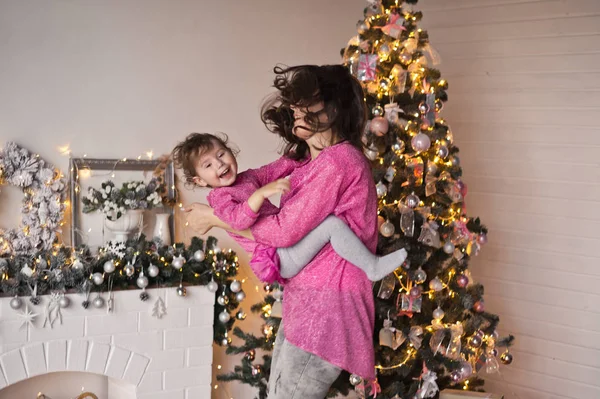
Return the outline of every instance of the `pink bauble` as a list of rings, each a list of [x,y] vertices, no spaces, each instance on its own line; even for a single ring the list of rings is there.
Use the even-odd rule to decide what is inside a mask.
[[[481,245],[483,245],[487,243],[487,235],[485,233],[481,233],[477,238],[477,242]]]
[[[473,310],[478,313],[480,313],[484,311],[484,309],[485,309],[483,300],[479,300],[481,301],[477,301],[473,306]]]
[[[422,293],[422,288],[418,285],[411,288],[409,294],[411,297],[416,298],[420,297]]]
[[[389,123],[387,119],[383,117],[379,116],[373,119],[370,124],[370,128],[373,133],[378,136],[383,136],[388,133],[389,127]]]
[[[429,136],[423,133],[419,133],[412,138],[411,143],[413,149],[418,152],[422,152],[426,151],[430,148],[431,142]]]
[[[465,288],[468,285],[469,281],[468,277],[466,275],[462,274],[458,276],[457,277],[457,283],[461,288]]]

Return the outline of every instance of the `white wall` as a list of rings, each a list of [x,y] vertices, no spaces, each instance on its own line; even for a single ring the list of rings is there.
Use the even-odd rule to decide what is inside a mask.
[[[355,33],[355,23],[362,15],[364,0],[264,0],[258,1],[118,0],[0,0],[0,143],[15,140],[67,172],[69,158],[60,154],[59,147],[69,145],[73,155],[106,158],[137,157],[152,149],[156,155],[167,152],[188,133],[194,131],[225,131],[241,149],[240,168],[256,167],[276,158],[278,140],[264,129],[259,118],[259,103],[270,91],[275,63],[339,63],[339,51]],[[1,187],[0,227],[17,226],[21,195],[15,188]],[[255,290],[259,283],[245,265],[247,257],[241,255],[243,276],[248,278],[244,288],[249,295],[244,306],[246,312],[261,296]],[[232,383],[227,386],[227,394],[220,388],[212,395],[216,398],[252,398],[252,390]],[[237,360],[225,356],[222,348],[215,348],[215,367],[221,363],[223,371],[232,369]],[[222,240],[220,245],[242,251],[222,233],[214,232]],[[248,318],[242,327],[258,332],[261,324]],[[184,201],[202,200],[204,194],[184,192]]]
[[[600,234],[600,133],[597,123],[600,101],[600,1],[593,0],[421,0],[425,27],[429,30],[432,45],[441,53],[443,62],[440,68],[450,87],[450,99],[444,111],[456,137],[469,190],[467,201],[469,214],[481,216],[490,229],[489,243],[472,265],[474,276],[486,286],[486,308],[501,315],[501,331],[517,335],[513,366],[503,368],[502,376],[489,377],[488,389],[506,393],[508,399],[600,398]]]

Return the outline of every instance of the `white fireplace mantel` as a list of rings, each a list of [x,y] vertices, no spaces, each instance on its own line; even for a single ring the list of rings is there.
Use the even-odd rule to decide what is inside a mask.
[[[71,301],[70,307],[62,310],[62,325],[57,320],[52,327],[42,328],[45,309],[50,297],[43,295],[41,304],[34,306],[24,296],[22,308],[16,311],[10,308],[10,298],[0,298],[0,399],[6,398],[2,389],[33,377],[56,372],[87,372],[108,377],[110,399],[175,399],[210,398],[214,302],[214,295],[204,287],[187,287],[187,297],[178,297],[175,288],[149,289],[150,298],[144,303],[139,298],[140,290],[114,291],[114,313],[107,314],[107,308],[96,309],[91,303],[87,310],[81,306],[84,296],[77,294],[66,295]],[[21,327],[22,321],[17,314],[24,310],[25,304],[34,312],[38,314],[32,326]],[[167,314],[161,319],[152,316],[152,309],[159,294],[166,304]],[[75,394],[81,389],[80,385],[72,387]],[[94,299],[97,294],[91,294],[90,301]],[[102,298],[108,299],[105,293]]]

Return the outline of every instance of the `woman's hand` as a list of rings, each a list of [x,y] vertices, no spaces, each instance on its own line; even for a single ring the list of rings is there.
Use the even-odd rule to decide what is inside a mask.
[[[211,229],[217,225],[213,211],[211,207],[207,205],[198,203],[194,203],[181,208],[186,217],[187,225],[200,235],[207,234]]]

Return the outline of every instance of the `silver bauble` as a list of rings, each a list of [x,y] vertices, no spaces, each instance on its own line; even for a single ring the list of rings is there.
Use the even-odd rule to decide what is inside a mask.
[[[244,300],[246,296],[244,292],[242,291],[241,291],[236,294],[236,299],[239,303],[240,302]]]
[[[182,256],[178,256],[174,258],[172,262],[172,266],[173,268],[178,270],[182,268],[185,262],[184,263],[184,259]]]
[[[429,288],[434,291],[437,292],[441,291],[443,288],[443,284],[441,280],[437,277],[435,277],[435,278],[431,280],[429,284]]]
[[[147,271],[149,276],[152,277],[157,277],[159,273],[159,269],[156,265],[152,264],[150,264]]]
[[[136,281],[137,286],[142,289],[147,287],[149,283],[148,278],[145,276],[144,275],[142,271]]]
[[[413,193],[406,197],[405,203],[409,208],[413,209],[417,207],[419,205],[420,201],[419,197]]]
[[[247,315],[246,314],[243,310],[239,310],[236,314],[236,318],[239,320],[243,320],[245,319]]]
[[[481,337],[477,335],[473,335],[469,340],[469,345],[475,348],[480,348],[483,342]]]
[[[359,385],[363,381],[361,377],[355,374],[352,374],[350,377],[349,382],[350,380],[351,385],[355,386]]]
[[[448,147],[442,145],[438,148],[436,153],[439,158],[445,159],[449,154],[449,152]]]
[[[414,282],[418,284],[422,284],[427,279],[427,275],[425,271],[420,267],[415,271],[413,278]]]
[[[100,285],[104,282],[104,278],[102,273],[97,272],[92,275],[92,280],[95,285]]]
[[[445,316],[445,312],[439,307],[435,309],[432,314],[434,319],[441,319]]]
[[[381,225],[380,229],[380,233],[385,237],[390,237],[394,234],[395,230],[394,226],[391,222],[387,221]]]
[[[241,282],[237,280],[233,280],[230,284],[230,290],[235,293],[240,292],[241,290]]]
[[[60,308],[68,308],[70,305],[70,299],[67,297],[66,296],[62,296],[59,300],[59,304]]]
[[[219,296],[217,299],[218,304],[222,306],[226,306],[229,302],[229,298],[226,296]]]
[[[72,267],[73,269],[78,270],[82,270],[84,268],[84,264],[82,263],[80,259],[75,259],[73,262]]]
[[[135,271],[135,270],[134,266],[130,263],[128,263],[124,268],[125,273],[127,277],[130,277],[134,275]]]
[[[451,378],[453,382],[460,382],[462,379],[461,373],[458,371],[453,371],[451,374]]]
[[[459,372],[461,375],[463,379],[470,378],[473,373],[473,369],[470,363],[465,361],[463,361],[459,370]]]
[[[448,241],[444,243],[443,247],[443,251],[447,254],[453,254],[455,249],[455,248],[454,244],[450,241]]]
[[[460,165],[460,159],[459,157],[455,155],[451,160],[452,165],[456,167]]]
[[[100,296],[97,296],[93,301],[93,306],[97,308],[101,308],[103,307],[105,303],[104,299]]]
[[[356,25],[357,30],[359,34],[362,34],[366,32],[369,28],[367,24],[363,20],[359,20]]]
[[[430,174],[434,175],[437,174],[438,170],[438,165],[433,162],[428,162],[427,165],[427,173]]]
[[[187,294],[187,290],[181,283],[176,290],[177,295],[183,297],[185,297]]]
[[[22,304],[22,299],[17,296],[13,297],[10,302],[10,307],[15,310],[17,310],[21,308]]]
[[[430,140],[429,136],[423,133],[419,133],[412,138],[411,143],[412,148],[417,152],[422,152],[426,151],[430,148],[431,144],[431,140]]]
[[[115,271],[115,264],[113,260],[109,260],[105,262],[103,266],[103,269],[105,273],[111,273]]]
[[[391,148],[397,155],[402,154],[405,150],[405,142],[400,139],[398,139],[391,147]]]
[[[512,363],[513,359],[513,358],[512,354],[507,351],[500,356],[500,358],[501,362],[506,365],[510,365]]]
[[[387,193],[387,187],[384,183],[380,182],[376,185],[376,189],[377,195],[379,198],[384,197]]]
[[[204,260],[205,259],[205,255],[204,251],[200,250],[196,250],[198,251],[195,251],[193,256],[196,261],[200,262]]]
[[[224,346],[228,346],[229,344],[229,339],[227,338],[223,338],[221,342],[221,345]]]
[[[211,280],[207,285],[207,290],[208,288],[209,292],[215,293],[218,289],[218,284],[213,280]]]
[[[231,316],[230,315],[227,311],[224,311],[219,314],[219,319],[222,323],[226,323],[230,320]]]
[[[375,105],[377,106],[373,107],[372,112],[373,116],[383,116],[384,112],[384,108],[379,105]]]

